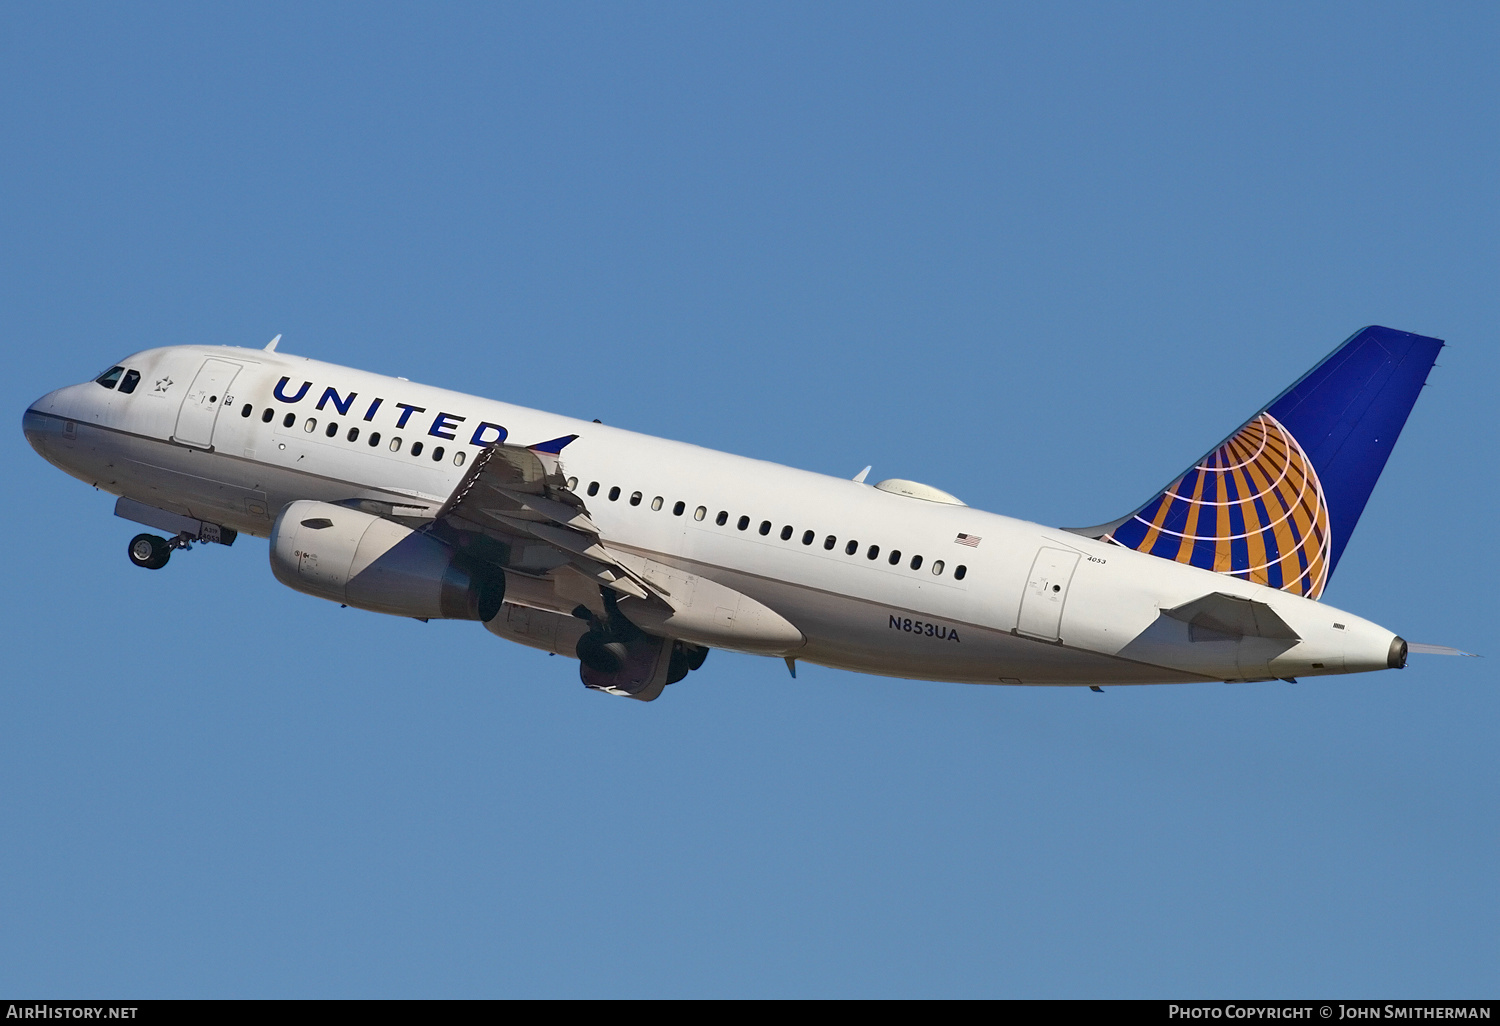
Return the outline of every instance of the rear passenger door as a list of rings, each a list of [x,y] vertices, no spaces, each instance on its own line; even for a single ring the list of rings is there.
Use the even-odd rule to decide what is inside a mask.
[[[1034,561],[1022,599],[1017,620],[1017,633],[1049,641],[1058,641],[1062,615],[1070,584],[1080,558],[1079,553],[1050,547],[1042,547]]]

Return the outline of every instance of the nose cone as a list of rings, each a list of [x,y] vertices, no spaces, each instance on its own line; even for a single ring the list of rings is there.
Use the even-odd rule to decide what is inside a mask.
[[[54,410],[60,390],[48,394],[35,402],[23,414],[23,431],[28,441],[37,452],[45,456],[45,444],[49,426],[57,420]]]

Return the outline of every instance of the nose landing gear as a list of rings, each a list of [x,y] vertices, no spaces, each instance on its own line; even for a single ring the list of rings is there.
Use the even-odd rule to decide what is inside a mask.
[[[214,543],[231,546],[237,538],[236,530],[150,506],[122,496],[117,500],[115,512],[116,516],[165,531],[176,532],[170,539],[150,534],[139,534],[130,541],[127,551],[132,564],[149,569],[160,569],[166,565],[172,552],[177,549],[189,549],[194,542]]]
[[[131,562],[137,566],[149,569],[160,569],[168,563],[172,551],[179,548],[189,549],[194,538],[185,531],[170,540],[154,535],[142,533],[134,537],[128,545],[128,554]]]

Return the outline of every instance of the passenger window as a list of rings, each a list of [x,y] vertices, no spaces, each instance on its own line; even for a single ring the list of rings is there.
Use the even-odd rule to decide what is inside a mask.
[[[618,486],[612,486],[608,494],[608,501],[616,501],[619,497],[621,490]]]
[[[803,545],[811,545],[815,537],[814,531],[808,530],[804,532],[801,540]]]
[[[700,506],[695,509],[694,518],[697,521],[703,521],[706,515],[706,507]]]
[[[389,450],[393,452],[399,452],[402,446],[402,439],[398,436],[392,438],[389,444]]]
[[[598,482],[591,482],[588,487],[587,491],[587,495],[591,497],[597,495],[600,487]]]
[[[967,569],[965,565],[960,565],[955,568],[953,577],[957,580],[963,580],[966,575]]]
[[[769,535],[772,525],[771,521],[763,521],[759,527],[759,533],[763,536]]]
[[[674,504],[673,511],[673,516],[681,516],[685,510],[685,503],[679,500]]]
[[[892,550],[888,559],[889,564],[893,566],[899,564],[901,557],[901,552],[898,550]]]
[[[914,555],[911,560],[910,567],[913,571],[921,568],[923,561],[923,557],[920,555]]]
[[[578,483],[578,479],[575,477],[571,477],[567,479],[566,486],[567,490],[572,491],[576,490]],[[460,464],[463,462],[456,458],[456,462]]]
[[[420,455],[424,448],[424,444],[421,440],[413,443],[410,449],[410,454],[415,457]]]
[[[373,432],[370,436],[368,442],[369,446],[374,447],[378,446],[381,436],[379,432]]]
[[[96,382],[107,389],[114,389],[118,383],[120,378],[124,372],[123,366],[116,366],[107,371],[95,380]]]
[[[263,412],[261,419],[262,419],[263,423],[270,423],[274,416],[274,409],[270,408],[266,408]]]
[[[654,511],[659,511],[663,508],[664,500],[662,496],[656,496],[651,503],[651,509]]]
[[[347,437],[347,441],[352,442],[356,442],[359,436],[360,430],[357,426],[350,428]]]
[[[284,416],[283,425],[286,428],[290,428],[294,426],[295,420],[295,414],[289,413]]]
[[[140,374],[137,370],[131,369],[125,373],[124,377],[119,386],[119,392],[126,394],[133,393],[140,380]],[[243,415],[248,417],[248,412]],[[247,412],[251,407],[247,406]]]
[[[737,529],[743,531],[748,528],[750,521],[748,516],[741,516],[737,523]]]
[[[727,522],[728,515],[726,511],[720,511],[717,515],[715,523],[719,526],[724,526]]]
[[[455,466],[463,466],[466,461],[466,453],[461,450],[456,452],[453,461]]]
[[[241,418],[249,418],[253,412],[253,408],[252,404],[245,404],[242,410]]]
[[[847,555],[853,555],[857,553],[860,544],[856,541],[852,540],[846,544],[845,550]]]
[[[328,425],[325,433],[327,437],[332,438],[337,435],[339,426],[337,422],[330,422]]]
[[[432,458],[434,462],[439,462],[443,459],[445,451],[445,447],[441,446],[436,446],[433,451]]]
[[[785,541],[791,538],[794,531],[793,527],[791,525],[787,525],[782,528],[780,535],[781,539]]]
[[[825,550],[832,550],[836,543],[836,538],[834,535],[830,535],[825,538],[824,545]]]
[[[935,575],[942,575],[944,568],[944,561],[938,560],[933,563],[932,572]]]
[[[643,497],[641,492],[637,491],[630,496],[629,503],[632,506],[639,506]]]
[[[308,418],[304,425],[304,431],[307,433],[311,433],[316,429],[317,423],[316,418]]]
[[[867,551],[867,558],[870,560],[874,560],[879,557],[880,547],[872,544]]]

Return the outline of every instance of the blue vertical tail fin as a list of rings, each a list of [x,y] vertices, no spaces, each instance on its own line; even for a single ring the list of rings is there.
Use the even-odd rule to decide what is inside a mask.
[[[1138,510],[1114,522],[1074,532],[1313,598],[1321,596],[1444,342],[1440,340],[1373,325],[1360,330]]]

